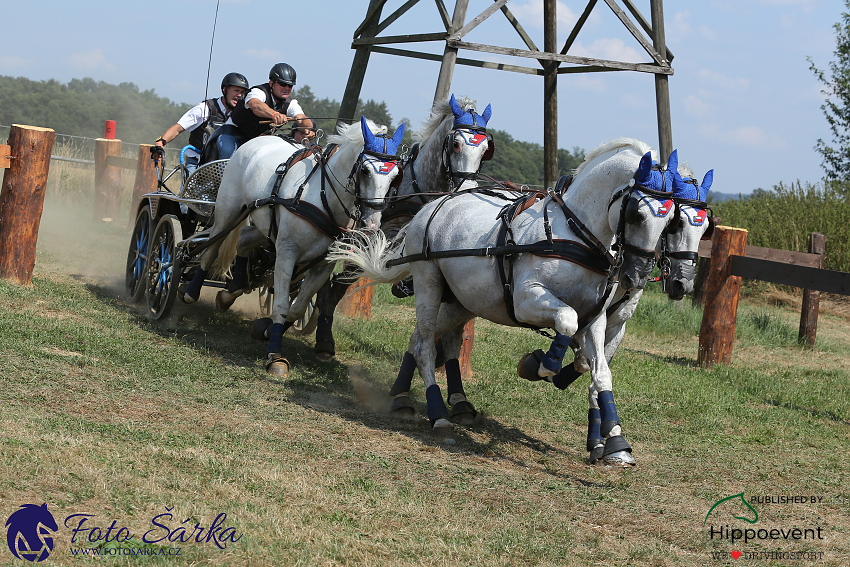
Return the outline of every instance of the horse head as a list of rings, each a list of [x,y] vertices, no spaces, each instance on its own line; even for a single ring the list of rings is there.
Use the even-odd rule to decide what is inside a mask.
[[[487,133],[486,127],[493,112],[489,103],[481,115],[475,112],[474,102],[464,98],[462,107],[452,94],[448,104],[453,116],[451,132],[446,136],[444,144],[444,165],[454,187],[460,188],[467,182],[474,182],[483,161],[487,161],[493,157],[495,149],[495,144],[492,135]]]
[[[662,275],[664,288],[671,300],[679,300],[692,291],[698,254],[699,240],[711,238],[715,222],[713,217],[709,215],[706,204],[707,196],[713,180],[713,169],[704,176],[702,184],[698,184],[697,180],[688,176],[684,177],[676,171],[673,178],[673,199],[676,209],[673,218],[664,233],[662,241]]]
[[[656,256],[655,249],[663,233],[673,217],[672,212],[675,206],[673,198],[673,181],[677,174],[678,162],[677,150],[673,150],[664,169],[653,163],[650,151],[643,156],[628,191],[624,193],[619,216],[617,220],[617,232],[622,248],[622,264],[620,270],[620,285],[624,290],[642,289],[646,284],[655,264]]]
[[[364,141],[363,150],[353,169],[355,192],[355,204],[359,207],[361,224],[368,230],[377,230],[380,226],[382,212],[387,206],[387,197],[393,189],[398,187],[402,179],[402,172],[398,164],[398,151],[401,145],[405,130],[404,122],[399,126],[391,138],[379,128],[377,133],[373,132],[365,117],[361,117],[361,129]]]

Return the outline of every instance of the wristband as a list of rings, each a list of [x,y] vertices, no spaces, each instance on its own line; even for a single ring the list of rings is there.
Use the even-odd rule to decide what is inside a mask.
[[[164,146],[168,143],[167,142],[164,138],[160,137],[156,140],[155,139],[155,143],[158,142],[162,142],[162,146]]]

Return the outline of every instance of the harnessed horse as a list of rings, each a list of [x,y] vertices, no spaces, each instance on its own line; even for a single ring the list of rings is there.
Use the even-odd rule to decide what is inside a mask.
[[[403,162],[393,190],[388,199],[388,205],[382,216],[381,229],[390,236],[395,235],[426,204],[437,197],[458,189],[476,186],[476,181],[482,162],[492,158],[495,148],[492,136],[486,133],[486,127],[492,112],[489,104],[481,115],[475,113],[475,101],[463,96],[458,101],[453,94],[448,101],[440,101],[434,104],[429,117],[418,132],[414,133],[415,144],[411,153]],[[347,270],[325,283],[318,293],[316,305],[320,313],[317,323],[315,353],[323,361],[335,356],[335,343],[332,331],[333,316],[337,305],[356,278],[356,273]]]
[[[401,246],[390,246],[383,235],[361,235],[361,246],[333,246],[328,258],[348,260],[362,267],[367,277],[378,283],[393,281],[412,273],[416,284],[416,326],[391,395],[406,397],[414,367],[425,381],[428,416],[434,428],[451,427],[450,414],[434,378],[435,336],[441,334],[445,350],[449,403],[457,413],[475,412],[463,391],[458,360],[464,324],[476,315],[504,325],[555,329],[555,340],[540,365],[549,375],[558,374],[563,356],[574,335],[592,368],[594,386],[604,410],[603,422],[606,454],[631,451],[622,434],[612,394],[612,377],[602,348],[606,321],[604,314],[618,285],[638,290],[644,286],[652,270],[656,244],[671,218],[671,208],[658,198],[638,199],[637,192],[661,191],[669,174],[653,169],[648,145],[626,137],[609,143],[589,153],[570,189],[562,199],[554,190],[524,209],[507,192],[479,189],[448,196],[427,205],[408,226]],[[668,161],[668,170],[676,170],[676,153]]]
[[[216,203],[214,224],[201,259],[201,265],[185,292],[187,299],[196,300],[208,271],[223,275],[234,265],[230,296],[250,287],[246,274],[249,251],[259,245],[275,250],[274,285],[275,294],[270,327],[257,331],[268,338],[267,372],[283,376],[288,375],[289,363],[282,354],[282,335],[303,314],[309,301],[331,274],[335,263],[323,260],[329,245],[357,222],[370,229],[378,228],[385,199],[398,172],[396,153],[404,133],[404,124],[399,127],[392,138],[387,138],[385,130],[362,118],[360,124],[341,126],[338,134],[328,137],[328,147],[323,151],[317,146],[303,149],[300,154],[285,153],[291,145],[276,137],[261,137],[251,140],[236,151],[225,169]],[[296,300],[290,305],[290,286],[297,269],[303,279]],[[223,241],[216,236],[226,232]],[[246,225],[249,215],[252,225]]]
[[[657,248],[657,255],[660,260],[661,278],[664,289],[671,300],[679,300],[692,291],[699,240],[712,238],[715,220],[707,215],[706,198],[713,179],[713,170],[707,173],[702,184],[698,185],[687,168],[679,167],[688,172],[684,178],[678,171],[672,172],[672,192],[666,195],[660,195],[668,208],[673,207],[672,219],[663,232]],[[635,312],[644,289],[626,290],[618,289],[611,304],[606,311],[606,322],[604,348],[605,358],[609,366],[625,334],[625,325]],[[541,350],[526,354],[520,361],[516,370],[520,376],[532,381],[547,380],[560,389],[565,389],[591,368],[578,343],[574,341],[570,346],[575,350],[575,360],[563,368],[555,375],[548,374],[541,376],[538,370],[545,353]],[[589,390],[587,449],[591,465],[601,460],[609,464],[622,465],[633,465],[635,460],[626,453],[604,455],[604,441],[601,437],[601,420],[598,397],[591,384]],[[638,193],[642,199],[655,198]]]

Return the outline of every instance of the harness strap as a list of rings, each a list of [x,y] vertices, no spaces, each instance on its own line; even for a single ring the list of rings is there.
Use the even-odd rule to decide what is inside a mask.
[[[550,195],[555,202],[560,206],[565,216],[570,227],[576,235],[582,239],[589,247],[593,249],[607,260],[610,266],[615,266],[618,262],[602,243],[598,239],[565,204],[561,197],[557,193],[551,192]]]

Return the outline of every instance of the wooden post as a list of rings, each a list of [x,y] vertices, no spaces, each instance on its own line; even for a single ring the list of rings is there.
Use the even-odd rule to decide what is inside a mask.
[[[559,177],[558,160],[558,126],[557,103],[557,81],[558,61],[544,61],[544,98],[543,102],[544,116],[543,134],[544,138],[544,187],[554,187]],[[556,0],[544,0],[544,51],[548,53],[557,53],[557,39]]]
[[[798,339],[801,344],[805,344],[810,349],[814,348],[817,331],[817,324],[819,312],[819,302],[820,292],[814,290],[804,289],[801,315]],[[823,256],[825,249],[825,235],[818,233],[810,233],[808,248],[809,253],[817,254],[820,256],[817,268],[823,268]]]
[[[138,160],[132,197],[130,204],[129,219],[128,230],[132,230],[135,220],[137,205],[142,195],[146,193],[153,192],[157,189],[157,178],[153,160],[151,158],[150,149],[154,145],[146,144],[140,144],[138,154]]]
[[[121,152],[121,141],[98,138],[95,143],[95,200],[93,210],[93,219],[97,221],[107,219],[116,219],[119,213],[121,197],[121,172],[119,167],[107,165],[107,156],[111,155],[120,156]]]
[[[450,47],[446,45],[438,77],[434,98],[434,102],[447,100],[450,96],[451,85],[458,52],[457,48]],[[448,31],[449,35],[461,29],[464,25],[468,4],[468,0],[456,0],[451,26]]]
[[[374,286],[363,287],[359,289],[356,288],[367,284],[370,280],[367,278],[359,278],[353,285],[348,293],[344,296],[339,305],[340,310],[345,316],[362,319],[370,319],[374,293]]]
[[[462,377],[467,378],[472,376],[471,361],[471,355],[474,342],[474,329],[475,319],[471,319],[464,327],[463,334],[463,342],[460,353],[459,362]]]
[[[718,226],[715,230],[712,242],[712,261],[705,285],[705,305],[699,338],[698,365],[709,368],[718,363],[727,365],[731,363],[731,358],[734,342],[737,311],[741,281],[740,277],[731,275],[731,256],[746,256],[746,244],[748,231],[732,227]]]
[[[31,283],[36,256],[36,245],[46,189],[50,160],[55,134],[52,129],[17,125],[11,125],[8,143],[10,150],[10,166],[4,175],[0,197],[0,277],[14,279],[23,284]]]
[[[357,46],[348,80],[340,106],[338,117],[340,119],[353,120],[372,49],[369,45]],[[367,15],[377,10],[371,22],[361,34],[361,38],[375,37],[379,23],[382,6],[385,0],[370,0]],[[344,124],[347,122],[339,122]]]
[[[665,163],[673,149],[669,94],[668,74],[655,73],[657,119],[659,139],[660,162]],[[657,52],[666,57],[667,52],[663,16],[662,0],[651,0],[650,5],[653,36],[653,45]]]

